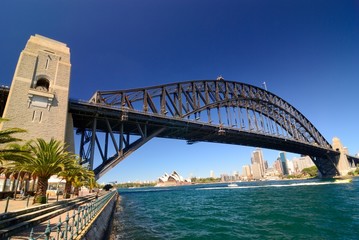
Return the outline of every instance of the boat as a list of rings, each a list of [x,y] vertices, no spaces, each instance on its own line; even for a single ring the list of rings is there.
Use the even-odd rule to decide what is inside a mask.
[[[228,184],[228,187],[237,187],[239,186],[235,183],[232,183]]]
[[[352,181],[352,179],[351,178],[347,178],[345,179],[335,179],[335,181],[333,182],[338,183],[351,183]]]

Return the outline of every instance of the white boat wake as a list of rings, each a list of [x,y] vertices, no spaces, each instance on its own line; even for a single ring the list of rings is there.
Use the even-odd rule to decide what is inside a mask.
[[[281,184],[272,184],[256,186],[228,186],[200,188],[195,189],[198,190],[209,190],[228,189],[241,189],[260,188],[280,187],[288,187],[307,186],[327,185],[334,184],[344,184],[349,182],[331,181],[324,181],[322,182],[315,182],[301,183]]]

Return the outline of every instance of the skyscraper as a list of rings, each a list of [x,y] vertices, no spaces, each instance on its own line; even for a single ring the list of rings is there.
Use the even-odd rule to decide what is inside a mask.
[[[244,165],[242,168],[242,177],[248,180],[249,179],[251,179],[251,170],[249,165]]]
[[[253,166],[254,166],[256,162],[259,166],[259,171],[261,178],[264,177],[266,168],[264,159],[263,158],[263,154],[261,149],[259,148],[257,148],[254,152],[253,150],[251,161]]]
[[[315,165],[309,156],[303,156],[299,158],[294,158],[293,160],[294,168],[296,173],[300,173],[304,168],[308,168],[314,166],[316,166]]]
[[[285,154],[285,152],[280,152],[280,158],[282,165],[283,175],[288,175],[289,173],[287,164],[287,160]]]
[[[283,174],[283,167],[280,157],[278,157],[276,161],[274,163],[274,167],[277,171],[279,174]]]
[[[261,176],[261,171],[260,164],[256,162],[255,161],[252,165],[252,173],[253,179],[258,180],[264,177],[263,176],[262,174]]]

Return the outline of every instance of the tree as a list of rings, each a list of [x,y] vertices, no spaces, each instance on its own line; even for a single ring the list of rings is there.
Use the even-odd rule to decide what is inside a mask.
[[[64,192],[63,194],[63,198],[67,199],[70,198],[72,183],[77,177],[80,173],[80,169],[79,171],[80,165],[78,165],[74,164],[71,169],[67,169],[59,173],[58,176],[66,181],[65,186]]]
[[[74,154],[70,153],[65,150],[65,145],[60,141],[52,139],[48,142],[43,139],[39,138],[35,141],[31,141],[27,142],[24,146],[28,153],[20,157],[14,159],[12,169],[16,171],[25,171],[37,176],[38,180],[38,185],[35,194],[34,202],[42,203],[46,203],[46,192],[48,185],[48,179],[53,175],[57,175],[63,171],[73,168],[76,164]]]
[[[316,177],[318,173],[318,168],[315,166],[311,166],[313,167],[305,168],[303,169],[302,172],[304,175],[309,175],[311,177]]]
[[[60,173],[59,172],[59,177],[63,178],[66,182],[65,187],[64,198],[68,198],[70,197],[71,187],[74,186],[75,188],[75,192],[79,192],[77,188],[86,185],[91,187],[91,184],[95,181],[94,172],[91,170],[86,169],[88,168],[83,167],[79,164],[74,164],[71,169],[66,169]],[[76,161],[76,157],[75,161],[76,163],[79,161]]]
[[[0,145],[5,144],[13,143],[19,141],[22,139],[16,138],[12,135],[18,133],[26,132],[26,130],[19,128],[10,128],[8,129],[0,130]],[[0,148],[0,163],[2,163],[2,161],[6,160],[6,157],[11,157],[11,154],[16,154],[19,152],[16,150],[5,148]],[[7,119],[1,118],[0,119],[0,125],[2,121],[3,122],[8,121]]]
[[[112,188],[114,187],[110,184],[106,184],[103,188],[104,190],[108,191]]]
[[[13,175],[15,179],[19,179],[18,178],[22,179],[24,177],[25,173],[26,172],[19,172],[8,167],[11,163],[12,162],[11,160],[22,156],[27,153],[21,149],[21,147],[15,149],[8,146],[22,140],[13,136],[13,134],[19,133],[26,132],[26,130],[19,128],[9,128],[0,131],[0,144],[7,144],[5,148],[0,148],[0,173],[4,173],[6,177],[6,179],[12,175]],[[7,119],[0,118],[0,125],[2,121],[3,122],[8,121]],[[14,197],[16,197],[17,183],[15,189]]]

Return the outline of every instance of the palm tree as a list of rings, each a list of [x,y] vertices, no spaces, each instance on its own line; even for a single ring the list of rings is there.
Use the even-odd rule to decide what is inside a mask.
[[[0,148],[0,173],[5,173],[6,179],[12,174],[7,168],[6,166],[8,165],[8,160],[14,157],[22,154],[22,152],[17,150],[6,147],[7,148]],[[26,130],[18,128],[7,128],[9,129],[0,130],[0,145],[5,144],[13,143],[18,141],[22,140],[13,136],[14,134],[19,133],[26,132]],[[0,117],[0,125],[3,121],[4,122],[9,120]]]
[[[13,137],[13,134],[19,133],[26,132],[26,130],[18,128],[10,128],[8,129],[0,130],[0,145],[3,144],[13,143],[14,142],[21,141],[21,139]],[[17,153],[17,151],[12,149],[2,148],[0,148],[0,162],[1,164],[3,160],[7,160],[5,158],[5,156],[9,157],[12,153]],[[8,121],[7,119],[1,118],[0,119],[0,125],[2,121],[3,122]]]
[[[88,185],[91,192],[94,188],[98,188],[99,186],[99,185],[96,180],[95,176],[93,174],[93,178],[92,176],[88,181]],[[92,173],[94,174],[93,170]]]
[[[94,181],[95,180],[94,173],[93,171],[81,166],[82,165],[76,164],[78,165],[75,165],[70,169],[63,171],[59,174],[59,177],[61,177],[66,181],[64,194],[64,198],[68,198],[70,197],[71,187],[74,186],[75,188],[75,192],[79,192],[77,191],[78,189],[77,188],[84,185],[90,185],[89,183]]]
[[[70,198],[72,183],[77,177],[79,173],[80,172],[76,169],[74,169],[70,170],[64,171],[60,173],[59,177],[63,178],[66,181],[65,186],[64,192],[63,194],[63,198],[66,199]]]
[[[95,178],[94,172],[92,170],[84,169],[84,174],[83,174],[75,180],[72,184],[74,187],[74,193],[77,197],[79,195],[79,191],[82,186],[86,186],[90,187],[90,182],[93,182]]]
[[[48,185],[48,179],[53,175],[57,175],[61,172],[67,169],[70,169],[76,164],[74,154],[70,153],[65,150],[65,145],[60,141],[52,139],[48,142],[43,139],[39,138],[34,141],[30,141],[26,143],[24,147],[29,153],[20,157],[14,158],[12,169],[19,171],[25,171],[37,176],[38,180],[38,185],[35,194],[34,202],[42,203],[46,203],[46,192]]]
[[[21,170],[20,171],[16,168],[14,168],[15,164],[15,162],[20,162],[24,159],[22,158],[27,158],[31,156],[30,154],[31,154],[27,144],[29,143],[29,142],[21,146],[19,143],[14,143],[8,144],[6,150],[7,150],[3,155],[4,160],[3,161],[3,173],[4,171],[6,177],[6,175],[13,175],[14,179],[22,182],[23,179],[25,175],[27,175],[31,178],[31,174],[27,171]],[[32,175],[32,177],[35,182],[36,177],[35,175]],[[17,189],[17,185],[16,184],[15,192],[16,194]]]
[[[72,184],[74,182],[80,177],[84,174],[84,171],[82,167],[78,164],[79,165],[75,165],[70,169],[68,169],[59,173],[59,177],[65,180],[66,181],[64,193],[64,198],[69,198],[70,196]]]

